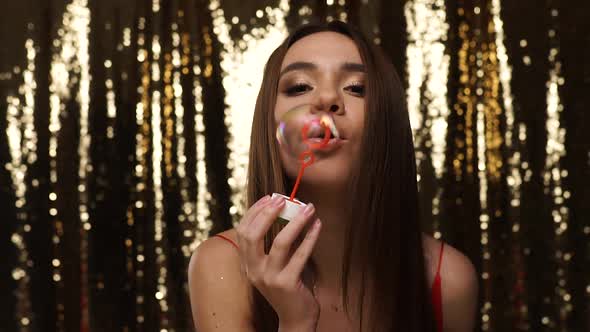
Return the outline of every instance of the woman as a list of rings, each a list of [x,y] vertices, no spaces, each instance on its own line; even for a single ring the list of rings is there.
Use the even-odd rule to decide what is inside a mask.
[[[477,298],[477,277],[469,260],[456,250],[422,233],[418,217],[415,160],[410,125],[401,84],[393,67],[380,50],[349,25],[339,22],[300,27],[272,54],[267,64],[253,119],[247,192],[249,209],[236,228],[222,233],[203,242],[193,255],[189,269],[190,295],[194,322],[198,332],[220,331],[426,331],[473,331]],[[311,206],[281,229],[275,221],[285,203],[280,199],[269,199],[268,194],[275,192],[289,194],[298,169],[296,160],[279,148],[275,138],[276,123],[286,111],[301,104],[308,104],[312,113],[330,113],[340,134],[337,146],[306,169],[296,197]]]

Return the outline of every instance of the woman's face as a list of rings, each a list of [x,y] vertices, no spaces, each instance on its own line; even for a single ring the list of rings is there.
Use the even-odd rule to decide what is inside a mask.
[[[317,185],[335,185],[339,187],[349,178],[351,165],[359,154],[364,121],[365,103],[364,99],[365,91],[366,71],[355,43],[345,35],[333,32],[319,32],[304,37],[293,44],[287,52],[283,61],[278,86],[278,93],[274,114],[277,125],[286,112],[300,105],[309,105],[305,112],[310,117],[331,114],[340,136],[340,140],[332,141],[330,148],[315,153],[315,163],[307,168],[302,182]],[[281,159],[288,176],[294,178],[298,175],[299,164],[296,155],[281,146]]]

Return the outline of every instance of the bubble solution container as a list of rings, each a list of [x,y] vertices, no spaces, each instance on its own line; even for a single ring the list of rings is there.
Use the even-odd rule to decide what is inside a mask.
[[[277,219],[278,222],[284,225],[293,219],[301,210],[305,208],[306,204],[296,199],[290,200],[290,197],[277,193],[273,193],[271,198],[278,196],[285,198],[285,206],[281,211]]]

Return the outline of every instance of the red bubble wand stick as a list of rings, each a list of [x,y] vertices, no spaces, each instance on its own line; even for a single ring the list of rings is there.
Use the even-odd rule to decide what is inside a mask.
[[[321,120],[315,119],[310,122],[306,123],[303,127],[301,131],[302,137],[303,142],[309,147],[299,155],[298,159],[300,163],[300,167],[296,181],[290,196],[290,201],[294,201],[294,199],[302,177],[304,173],[305,168],[309,166],[315,162],[315,156],[313,152],[315,150],[321,149],[327,146],[331,138],[331,131],[329,126],[323,118]],[[318,143],[312,142],[309,138],[309,131],[312,125],[316,124],[320,126],[324,131],[324,138]]]
[[[305,169],[315,162],[315,158],[314,151],[323,149],[327,147],[333,134],[336,138],[340,137],[331,117],[326,114],[320,118],[315,118],[305,123],[301,129],[301,140],[305,146],[305,150],[298,154],[298,160],[300,165],[297,177],[291,193],[287,200],[285,207],[278,218],[286,222],[292,219],[305,204],[295,199],[297,191],[304,173]],[[286,124],[282,121],[277,128],[277,139],[281,145],[281,138],[285,137]],[[310,130],[316,136],[321,136],[323,131],[323,137],[319,140],[320,137],[310,138]],[[280,196],[287,197],[275,192],[272,196]]]

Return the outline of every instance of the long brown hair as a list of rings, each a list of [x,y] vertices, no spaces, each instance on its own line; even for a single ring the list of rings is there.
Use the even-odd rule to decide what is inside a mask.
[[[351,202],[342,205],[350,207],[351,220],[363,221],[347,223],[347,240],[342,269],[342,280],[345,309],[349,312],[347,305],[350,294],[349,276],[353,268],[360,272],[362,279],[359,295],[358,310],[362,327],[363,314],[362,305],[366,296],[371,299],[369,321],[370,331],[434,331],[434,320],[426,274],[425,260],[418,211],[415,157],[409,118],[402,86],[394,67],[379,47],[372,44],[355,28],[343,22],[334,21],[327,23],[305,25],[297,29],[272,53],[265,67],[263,81],[256,103],[252,128],[247,187],[247,201],[248,207],[265,195],[274,192],[289,193],[292,185],[283,168],[275,138],[274,108],[276,103],[279,75],[283,59],[290,46],[298,40],[313,33],[327,31],[341,33],[355,42],[367,71],[364,130],[358,162],[353,167],[349,189]],[[257,331],[274,332],[278,331],[278,319],[276,313],[262,295],[252,286],[254,324]],[[276,235],[280,230],[278,223],[272,226],[265,239],[265,248],[268,252]]]

